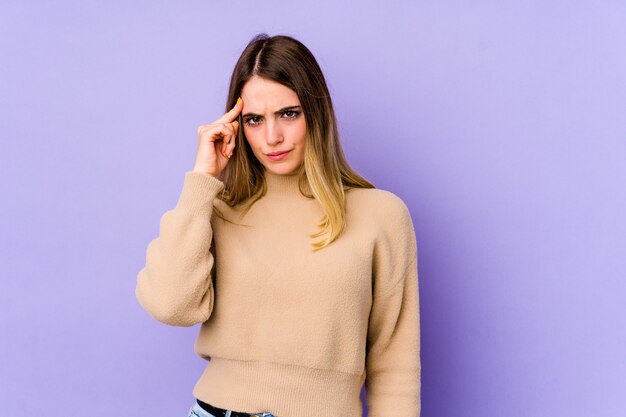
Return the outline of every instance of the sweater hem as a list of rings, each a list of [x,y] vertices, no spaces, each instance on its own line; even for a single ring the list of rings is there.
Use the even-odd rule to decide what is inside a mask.
[[[193,393],[196,398],[218,407],[248,413],[270,412],[277,417],[334,417],[339,415],[343,417],[362,417],[362,408],[360,393],[365,377],[365,373],[358,374],[271,362],[240,360],[212,357],[194,388]]]

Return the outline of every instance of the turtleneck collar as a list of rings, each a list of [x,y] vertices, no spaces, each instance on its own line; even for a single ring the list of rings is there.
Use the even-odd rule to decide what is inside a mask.
[[[277,195],[275,196],[284,195],[301,196],[303,197],[299,190],[298,179],[298,175],[297,173],[286,175],[276,174],[265,170],[264,173],[267,189],[267,195]]]

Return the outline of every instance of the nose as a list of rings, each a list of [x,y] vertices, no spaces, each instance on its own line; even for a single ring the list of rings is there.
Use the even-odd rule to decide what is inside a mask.
[[[282,130],[279,124],[274,121],[270,121],[265,125],[267,126],[266,137],[266,141],[269,146],[274,146],[282,142],[284,139]]]

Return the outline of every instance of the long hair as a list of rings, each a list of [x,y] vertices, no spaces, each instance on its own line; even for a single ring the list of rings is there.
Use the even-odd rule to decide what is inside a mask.
[[[322,249],[338,238],[345,226],[346,207],[345,200],[345,188],[375,188],[375,186],[352,169],[347,161],[340,142],[335,113],[329,91],[320,67],[310,50],[298,40],[286,35],[271,36],[261,32],[253,38],[244,49],[233,70],[225,110],[232,110],[246,82],[256,76],[277,82],[293,90],[298,95],[307,126],[305,142],[304,161],[297,172],[299,189],[304,196],[317,199],[325,214],[318,225],[320,230],[309,237],[315,238],[329,233],[323,241],[313,243],[314,251]],[[240,114],[239,119],[240,126],[236,140],[236,152],[218,177],[226,186],[218,198],[231,207],[246,202],[246,211],[265,194],[267,189],[263,173],[265,168],[256,158],[244,135],[243,123]],[[216,214],[223,219],[223,214],[217,209]]]

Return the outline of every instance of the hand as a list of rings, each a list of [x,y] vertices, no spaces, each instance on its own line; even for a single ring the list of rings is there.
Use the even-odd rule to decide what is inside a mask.
[[[239,123],[236,119],[243,108],[243,101],[239,98],[234,107],[212,123],[199,126],[198,131],[198,146],[195,164],[193,171],[210,175],[215,177],[219,175],[226,166],[234,150],[239,127]]]

